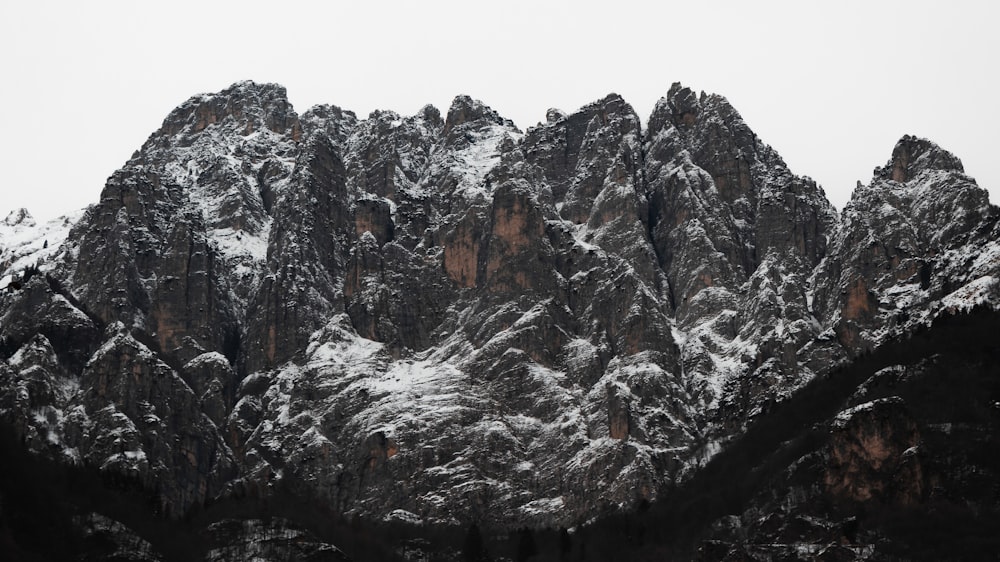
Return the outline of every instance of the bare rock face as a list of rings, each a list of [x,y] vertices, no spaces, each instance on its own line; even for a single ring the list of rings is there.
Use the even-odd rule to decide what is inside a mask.
[[[980,310],[976,314],[939,319],[930,329],[875,349],[868,360],[857,362],[819,382],[808,417],[818,422],[792,430],[795,436],[776,446],[754,472],[767,474],[739,508],[711,524],[713,539],[700,546],[707,559],[731,559],[743,553],[765,560],[833,558],[847,560],[894,559],[941,559],[958,552],[971,558],[988,557],[997,545],[992,528],[999,516],[995,494],[987,491],[1000,473],[1000,457],[981,448],[998,437],[996,347],[989,343],[997,313]],[[828,401],[834,408],[815,407]],[[795,407],[772,415],[784,416]]]
[[[858,187],[843,213],[843,224],[831,246],[831,257],[816,270],[815,310],[824,324],[833,325],[839,341],[850,354],[873,348],[889,337],[896,336],[933,317],[936,307],[970,307],[997,291],[992,275],[997,265],[995,229],[998,211],[988,203],[987,193],[965,174],[959,160],[930,141],[906,136],[895,147],[892,158],[884,167],[876,168],[872,184]]]
[[[522,131],[477,99],[459,95],[445,114],[430,105],[411,117],[378,110],[365,118],[328,104],[296,115],[280,86],[242,82],[216,94],[195,96],[180,106],[106,185],[99,202],[62,227],[31,225],[17,214],[0,225],[4,292],[0,299],[0,410],[35,452],[156,483],[161,505],[179,514],[218,498],[290,488],[351,517],[494,528],[573,526],[599,516],[645,505],[698,475],[703,466],[810,382],[939,318],[1000,303],[998,213],[956,158],[927,140],[905,136],[839,216],[813,180],[792,173],[773,149],[760,141],[725,98],[674,85],[657,104],[645,129],[635,111],[615,93],[569,114],[550,109],[544,124]],[[834,431],[823,467],[808,473],[834,499],[918,504],[927,497],[927,464],[908,451],[929,433],[892,402],[877,402]],[[235,543],[217,548],[216,560],[265,553],[276,526],[220,527]],[[63,234],[45,248],[26,229]],[[316,542],[316,559],[340,556]]]
[[[211,419],[201,411],[201,404],[187,383],[167,365],[158,360],[148,348],[125,333],[120,323],[109,328],[110,337],[91,360],[78,381],[83,393],[70,409],[78,418],[62,427],[65,445],[78,449],[82,458],[105,469],[128,473],[134,470],[142,481],[166,488],[163,498],[165,511],[179,513],[218,494],[226,481],[236,475],[233,459]],[[171,440],[157,439],[159,435],[176,436]]]
[[[916,453],[920,438],[919,431],[900,399],[882,399],[857,406],[838,415],[830,447],[828,467],[824,480],[827,494],[842,501],[851,502],[864,502],[877,499],[907,503],[917,503],[923,490],[921,468]],[[897,479],[900,488],[887,490],[887,484]]]
[[[340,202],[347,194],[344,164],[334,146],[322,134],[310,138],[304,148],[292,179],[296,189],[287,191],[276,203],[276,210],[282,217],[274,222],[269,238],[267,270],[253,297],[252,307],[260,313],[248,321],[246,329],[247,344],[244,348],[244,361],[249,372],[271,367],[288,360],[301,348],[307,344],[309,335],[321,326],[325,318],[341,308],[343,276],[345,266],[343,252],[352,229],[349,212]]]
[[[740,424],[760,408],[808,380],[814,373],[799,367],[798,351],[821,332],[810,308],[808,276],[826,254],[828,241],[834,234],[838,218],[819,187],[809,179],[793,175],[772,149],[760,141],[723,97],[698,95],[676,83],[654,109],[645,141],[645,175],[650,204],[649,226],[659,265],[666,277],[665,290],[677,323],[688,335],[680,350],[691,393],[727,425]],[[732,370],[717,367],[727,363],[738,367]]]

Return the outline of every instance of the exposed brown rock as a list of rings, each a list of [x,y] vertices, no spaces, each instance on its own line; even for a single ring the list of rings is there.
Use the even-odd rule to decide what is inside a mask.
[[[394,235],[394,225],[392,221],[390,205],[384,199],[362,199],[357,202],[355,208],[355,234],[359,237],[366,232],[371,232],[380,246],[392,240]]]
[[[858,410],[842,421],[834,432],[831,440],[828,467],[824,475],[824,485],[829,496],[842,501],[861,502],[873,500],[901,502],[907,505],[917,500],[922,489],[922,471],[916,456],[906,453],[920,442],[920,437],[916,427],[900,399],[883,399],[860,406]]]
[[[607,387],[608,405],[608,414],[609,434],[612,439],[627,440],[629,436],[630,428],[630,413],[628,405],[618,393],[618,389],[609,384]]]
[[[495,193],[485,274],[486,282],[495,290],[505,291],[530,289],[535,283],[535,276],[529,275],[530,269],[536,268],[531,250],[539,250],[538,245],[544,241],[545,228],[544,221],[537,203],[528,192],[513,186],[501,188]]]
[[[449,278],[459,286],[464,288],[468,288],[476,286],[481,240],[482,219],[478,214],[471,210],[463,219],[456,224],[454,229],[446,235],[444,242],[443,266]]]
[[[866,320],[872,317],[877,304],[872,295],[865,280],[861,278],[857,278],[853,283],[848,286],[847,290],[846,301],[841,312],[843,319],[858,321]]]

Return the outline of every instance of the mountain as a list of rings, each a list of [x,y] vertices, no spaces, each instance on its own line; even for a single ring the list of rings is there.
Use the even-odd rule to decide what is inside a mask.
[[[350,536],[409,536],[390,556],[500,556],[511,540],[511,558],[544,558],[551,551],[582,559],[581,537],[620,537],[639,557],[662,547],[613,532],[617,521],[671,535],[654,524],[687,514],[706,559],[812,557],[836,543],[838,559],[889,559],[907,543],[884,521],[855,514],[871,505],[917,512],[975,503],[973,520],[997,516],[997,502],[975,499],[979,485],[996,488],[998,468],[992,459],[969,460],[975,448],[996,439],[995,345],[983,333],[996,333],[1000,291],[1000,214],[954,156],[926,139],[904,136],[867,186],[859,185],[840,214],[811,179],[793,174],[774,150],[759,140],[725,98],[674,85],[656,105],[644,129],[636,112],[615,93],[569,114],[550,109],[544,123],[523,131],[478,100],[459,95],[444,116],[430,105],[411,117],[378,110],[364,119],[335,106],[317,106],[298,116],[279,85],[242,82],[216,94],[194,96],[175,109],[124,166],[109,178],[97,204],[51,225],[36,226],[26,211],[12,213],[0,227],[0,408],[14,445],[27,448],[25,475],[49,470],[144,507],[124,508],[73,498],[65,523],[84,545],[98,535],[119,545],[105,557],[182,558],[161,535],[192,533],[196,556],[217,561],[262,557],[359,558],[337,529],[317,529],[315,518],[342,521]],[[747,481],[723,501],[691,512],[691,497]],[[176,525],[204,511],[218,514],[193,531]],[[289,498],[303,498],[316,512],[283,508]],[[281,536],[313,550],[291,555]],[[955,467],[973,467],[982,476],[952,477]],[[9,491],[0,493],[0,516],[9,514]],[[986,342],[964,354],[950,350],[971,341]],[[853,531],[836,534],[850,516]]]

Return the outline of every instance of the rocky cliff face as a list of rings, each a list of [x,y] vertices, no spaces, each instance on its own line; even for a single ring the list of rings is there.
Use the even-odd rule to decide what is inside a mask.
[[[805,395],[807,408],[777,410],[772,415],[794,428],[774,440],[768,457],[757,456],[744,471],[758,475],[736,495],[744,495],[741,502],[731,502],[716,515],[698,548],[703,559],[812,560],[909,560],[988,559],[998,548],[994,530],[1000,518],[996,481],[1000,472],[1000,455],[995,454],[1000,418],[1000,381],[995,340],[996,314],[980,310],[972,314],[941,318],[932,330],[921,330],[909,339],[882,345],[864,358],[815,385],[814,391]]]
[[[0,298],[0,409],[35,452],[135,477],[155,488],[163,508],[178,515],[220,496],[267,493],[278,484],[325,501],[339,512],[378,520],[513,527],[563,527],[656,500],[744,434],[749,424],[836,366],[929,324],[934,318],[1000,302],[1000,230],[995,209],[956,158],[928,140],[904,137],[839,216],[814,181],[791,173],[779,156],[753,133],[726,99],[675,85],[656,105],[645,130],[632,107],[614,93],[569,115],[550,109],[546,123],[523,131],[477,100],[458,96],[444,117],[430,105],[411,117],[380,110],[363,119],[331,105],[296,114],[279,86],[246,82],[184,102],[108,182],[98,203],[44,231],[52,238],[39,249],[40,228],[14,213],[0,227],[5,294]],[[897,457],[921,438],[918,426],[877,417],[895,411],[891,400],[839,428],[824,481],[831,493],[857,501],[890,491],[863,479],[923,466]],[[918,501],[920,490],[892,488],[902,501]]]

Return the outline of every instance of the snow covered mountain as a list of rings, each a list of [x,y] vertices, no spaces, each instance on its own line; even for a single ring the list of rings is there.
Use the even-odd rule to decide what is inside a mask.
[[[905,136],[839,215],[811,178],[793,175],[775,151],[758,139],[725,98],[674,85],[657,104],[645,129],[631,106],[614,93],[571,114],[549,110],[546,123],[522,131],[481,102],[459,95],[444,117],[430,105],[412,117],[379,110],[365,119],[330,105],[295,114],[281,86],[242,82],[216,94],[195,96],[179,106],[107,184],[97,204],[55,223],[36,227],[25,212],[11,214],[0,227],[0,412],[31,451],[45,458],[127,476],[155,493],[158,512],[179,516],[228,497],[270,497],[279,490],[316,499],[337,513],[370,521],[497,530],[563,528],[643,508],[698,477],[704,466],[811,384],[944,318],[1000,307],[1000,214],[954,156],[927,140]],[[835,415],[840,430],[865,412],[891,405],[883,401]],[[231,532],[237,543],[272,531]],[[218,560],[253,550],[213,549]]]

